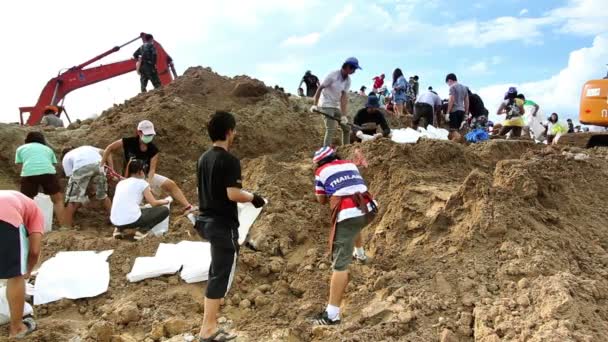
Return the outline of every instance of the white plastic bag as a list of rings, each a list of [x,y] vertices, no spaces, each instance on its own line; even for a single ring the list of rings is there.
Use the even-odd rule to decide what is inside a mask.
[[[169,228],[169,224],[170,214],[166,219],[159,223],[151,229],[150,230],[149,232],[155,236],[161,236],[168,232]],[[148,208],[152,207],[150,206],[152,205],[147,204],[143,207]],[[166,205],[164,206],[167,207],[170,211],[170,203]],[[171,197],[167,197],[166,199],[171,199],[171,202],[172,201]]]
[[[6,295],[6,286],[0,286],[0,325],[6,324],[10,322],[10,313],[8,305],[8,301]],[[24,309],[23,317],[33,314],[33,308],[29,303],[25,302]]]
[[[422,135],[417,131],[410,128],[404,129],[395,129],[391,131],[392,135],[391,140],[397,143],[410,144],[417,143]]]
[[[38,271],[35,283],[34,298],[34,305],[39,305],[48,303],[59,300],[63,298],[73,299],[94,297],[106,292],[109,286],[110,274],[109,265],[107,261],[108,257],[113,253],[113,249],[99,253],[91,251],[61,252],[54,257],[44,262]]]
[[[49,196],[45,194],[40,193],[35,196],[34,200],[43,213],[44,218],[45,222],[44,229],[44,233],[50,232],[52,230],[53,216],[54,211],[53,210],[53,204]]]

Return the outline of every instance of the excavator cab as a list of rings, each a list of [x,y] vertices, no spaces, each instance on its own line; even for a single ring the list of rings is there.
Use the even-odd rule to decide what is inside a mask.
[[[579,119],[582,124],[592,125],[604,127],[608,127],[608,78],[603,78],[605,79],[592,80],[585,83],[582,91],[579,115]],[[598,146],[608,146],[608,134],[596,133],[595,134],[591,133],[588,141],[586,145],[587,148]]]

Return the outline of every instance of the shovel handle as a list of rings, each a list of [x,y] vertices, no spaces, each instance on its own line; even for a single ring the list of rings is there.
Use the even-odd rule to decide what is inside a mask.
[[[325,117],[338,122],[341,126],[342,125],[341,121],[333,116],[330,115],[325,113],[318,110],[314,110],[314,112],[322,115]],[[354,131],[362,130],[362,127],[359,126],[351,123],[348,123],[345,125],[349,127]]]

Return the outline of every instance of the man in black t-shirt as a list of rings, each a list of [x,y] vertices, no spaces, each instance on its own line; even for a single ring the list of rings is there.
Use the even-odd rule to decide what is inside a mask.
[[[200,214],[196,221],[195,227],[200,236],[211,243],[211,263],[205,297],[203,322],[199,336],[202,341],[231,340],[237,337],[217,327],[217,315],[219,311],[221,301],[229,291],[235,270],[239,248],[238,239],[238,230],[239,226],[237,206],[237,202],[245,203],[250,201],[257,209],[265,205],[265,200],[258,195],[249,193],[241,189],[242,185],[240,161],[228,151],[234,140],[236,132],[236,122],[234,116],[230,113],[218,111],[211,118],[208,124],[208,133],[214,145],[200,157],[197,164],[197,177]]]
[[[315,94],[317,90],[320,85],[318,77],[312,74],[311,71],[306,71],[306,72],[301,81],[298,88],[301,88],[303,82],[304,83],[306,84],[306,96],[309,97],[314,97]]]
[[[385,118],[383,113],[379,110],[380,104],[378,97],[374,94],[368,96],[366,107],[358,111],[355,116],[353,121],[355,125],[361,127],[363,130],[358,130],[355,134],[356,139],[358,142],[372,140],[382,137],[388,137],[390,134],[390,128]],[[382,130],[381,134],[377,132],[379,126]]]
[[[166,177],[156,173],[156,169],[159,157],[159,150],[152,141],[156,135],[153,123],[148,120],[144,120],[138,123],[137,132],[137,136],[119,139],[106,147],[103,154],[102,165],[107,165],[114,169],[113,161],[110,154],[123,150],[125,171],[130,160],[136,159],[144,161],[144,171],[146,175],[146,180],[150,184],[152,191],[158,195],[161,190],[167,193],[184,207],[184,213],[188,213],[194,209],[186,198],[181,190],[174,181]]]

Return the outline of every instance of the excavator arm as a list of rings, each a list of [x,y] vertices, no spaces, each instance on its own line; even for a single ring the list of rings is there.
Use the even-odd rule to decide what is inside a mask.
[[[35,106],[31,107],[20,107],[20,119],[22,126],[24,123],[23,113],[31,113],[27,121],[27,125],[38,125],[42,118],[45,106],[50,105],[57,105],[66,95],[75,90],[96,83],[131,72],[136,70],[136,59],[131,59],[94,67],[86,68],[89,65],[109,55],[118,51],[123,47],[144,36],[144,32],[140,36],[120,46],[115,47],[92,59],[77,66],[71,68],[48,81],[46,85],[43,89]],[[157,69],[162,86],[168,84],[177,76],[173,64],[171,57],[165,51],[160,44],[155,41],[154,44],[157,51]]]

